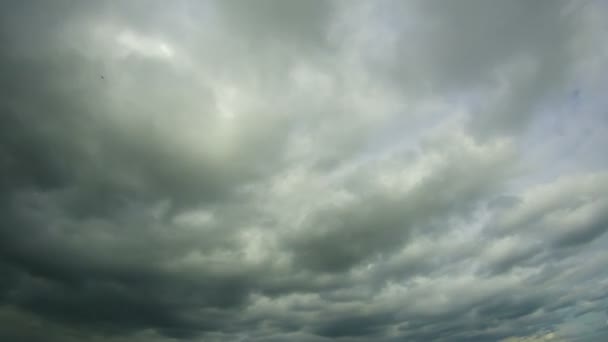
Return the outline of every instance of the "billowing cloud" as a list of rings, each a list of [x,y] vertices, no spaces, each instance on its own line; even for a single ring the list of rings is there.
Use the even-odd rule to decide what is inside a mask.
[[[603,2],[529,1],[243,1],[6,2],[0,13],[0,337],[1,341],[336,341],[597,341],[608,338],[608,275],[606,271],[608,239],[608,159],[602,149],[608,142],[608,123],[602,90],[607,86],[606,6]]]

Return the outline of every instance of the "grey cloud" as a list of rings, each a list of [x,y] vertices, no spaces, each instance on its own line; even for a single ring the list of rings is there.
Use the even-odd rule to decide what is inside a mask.
[[[238,35],[246,35],[251,43],[262,41],[272,44],[285,44],[290,45],[296,43],[295,50],[300,49],[302,45],[311,44],[321,46],[326,44],[328,27],[333,14],[332,11],[334,6],[332,2],[321,0],[303,2],[290,0],[280,2],[264,0],[256,3],[252,3],[244,1],[221,1],[214,3],[218,8],[218,12],[227,19],[226,25],[233,28]]]
[[[367,172],[360,172],[359,176],[372,178],[372,184],[365,184],[370,180],[352,181],[353,186],[370,187],[364,190],[346,188],[352,194],[365,194],[365,197],[355,199],[343,206],[324,208],[310,215],[311,221],[302,223],[305,227],[301,233],[292,238],[296,257],[303,266],[328,271],[338,271],[350,268],[368,258],[392,252],[394,248],[401,246],[413,234],[429,234],[438,221],[456,218],[466,220],[482,194],[500,188],[502,179],[509,173],[509,165],[512,161],[509,147],[498,144],[491,146],[476,146],[474,142],[458,136],[439,141],[431,141],[421,152],[421,157],[411,163],[398,163],[394,170],[383,171],[382,165]],[[402,189],[403,184],[418,176],[417,169],[426,167],[429,161],[424,158],[428,155],[433,155],[432,162],[440,165],[432,170],[421,170],[425,173],[422,179]],[[389,184],[375,186],[373,178],[390,178]],[[457,149],[460,155],[453,153]]]
[[[589,48],[600,43],[603,5],[571,6],[565,2],[440,2],[258,1],[183,1],[111,1],[5,2],[0,13],[0,284],[0,340],[125,342],[134,341],[494,341],[543,336],[572,337],[590,316],[606,314],[608,299],[605,248],[607,244],[606,171],[584,158],[575,159],[577,168],[561,168],[557,179],[550,160],[533,169],[526,144],[545,138],[529,135],[527,129],[560,103],[555,97],[575,79],[592,84],[589,63],[599,69],[607,60]],[[570,141],[555,137],[544,141],[557,151]],[[585,115],[602,133],[601,114]],[[595,326],[588,336],[601,336],[605,331]]]
[[[541,235],[557,246],[562,247],[572,246],[587,243],[601,236],[606,231],[605,203],[603,199],[606,189],[607,180],[605,173],[599,173],[563,179],[553,184],[538,187],[529,191],[524,200],[514,207],[501,213],[498,218],[496,228],[501,231],[525,230],[524,234],[528,234],[533,238]]]
[[[486,138],[499,134],[511,134],[520,132],[530,122],[538,103],[547,98],[561,95],[571,81],[582,51],[594,47],[577,45],[581,32],[575,28],[579,23],[576,14],[580,6],[570,6],[564,1],[538,1],[533,4],[523,1],[482,1],[472,0],[447,5],[440,1],[397,2],[387,7],[381,15],[402,31],[395,39],[393,50],[378,60],[372,59],[370,68],[386,70],[388,80],[412,93],[423,92],[441,92],[456,97],[473,97],[478,105],[471,112],[470,127],[475,136]]]

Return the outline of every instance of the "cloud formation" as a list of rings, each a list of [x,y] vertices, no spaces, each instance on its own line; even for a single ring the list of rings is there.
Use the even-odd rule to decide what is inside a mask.
[[[523,1],[216,1],[51,1],[5,2],[0,13],[0,267],[0,341],[170,342],[175,341],[600,341],[608,337],[608,254],[608,159],[602,149],[608,142],[605,90],[608,59],[606,4],[601,2]]]

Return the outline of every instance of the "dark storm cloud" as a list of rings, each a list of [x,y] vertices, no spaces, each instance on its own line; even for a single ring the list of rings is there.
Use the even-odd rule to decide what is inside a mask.
[[[604,170],[583,163],[553,179],[551,161],[530,165],[524,139],[543,140],[528,135],[528,125],[542,123],[543,109],[576,79],[594,86],[594,71],[606,65],[605,55],[593,52],[602,42],[601,5],[575,6],[565,2],[426,2],[266,1],[248,1],[5,2],[0,14],[0,340],[125,342],[142,341],[513,341],[570,340],[590,318],[605,316],[608,300],[605,247],[608,243],[608,179]],[[593,113],[596,132],[608,131]],[[606,332],[596,325],[592,338]]]

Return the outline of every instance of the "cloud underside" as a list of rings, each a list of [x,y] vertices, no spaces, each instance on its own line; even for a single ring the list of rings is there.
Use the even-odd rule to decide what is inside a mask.
[[[0,341],[333,341],[595,341],[608,335],[605,323],[608,305],[608,236],[608,158],[601,152],[608,135],[601,71],[608,65],[606,6],[598,2],[579,4],[562,1],[377,1],[181,1],[169,2],[6,2],[0,11],[0,311]]]

